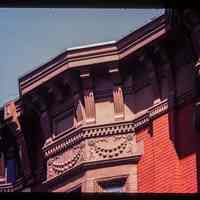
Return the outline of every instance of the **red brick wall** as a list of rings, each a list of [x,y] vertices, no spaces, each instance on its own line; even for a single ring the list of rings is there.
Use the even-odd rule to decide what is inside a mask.
[[[137,140],[143,140],[144,144],[144,153],[141,158],[138,165],[138,191],[141,192],[153,192],[154,190],[154,161],[153,163],[154,158],[152,142],[152,139],[150,135],[147,130],[148,129],[142,129],[137,135]]]
[[[148,133],[147,129],[140,130],[137,134],[137,141],[144,140],[144,154],[139,162],[138,167],[138,188],[139,192],[197,192],[198,178],[197,169],[197,165],[198,161],[196,155],[199,154],[200,150],[198,143],[200,142],[200,134],[196,133],[194,130],[192,122],[192,106],[188,106],[176,112],[176,125],[175,140],[172,136],[172,134],[169,123],[171,115],[167,114],[163,115],[157,119],[153,120],[152,129],[153,134]],[[175,141],[176,139],[176,147],[175,145]]]

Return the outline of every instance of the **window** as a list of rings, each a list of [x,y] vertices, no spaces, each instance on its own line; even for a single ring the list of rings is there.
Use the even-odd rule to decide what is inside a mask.
[[[108,193],[112,192],[110,193],[119,192],[125,192],[125,179],[120,178],[120,179],[109,180],[107,181],[102,181],[98,183],[98,191],[101,192],[110,192]]]

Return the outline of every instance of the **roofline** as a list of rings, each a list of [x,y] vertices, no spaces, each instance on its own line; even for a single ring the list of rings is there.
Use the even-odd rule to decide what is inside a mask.
[[[115,41],[109,41],[105,42],[95,43],[87,45],[83,45],[75,47],[68,48],[67,51],[76,50],[88,48],[101,46],[110,44],[114,44],[117,42]]]
[[[46,63],[38,67],[34,70],[27,73],[18,79],[19,83],[19,88],[20,96],[30,91],[30,88],[26,90],[25,87],[31,87],[33,89],[35,88],[30,85],[37,83],[35,87],[36,87],[44,82],[61,73],[71,68],[78,68],[99,63],[110,62],[108,61],[114,62],[118,61],[122,59],[139,48],[141,48],[150,42],[147,38],[154,37],[150,40],[154,40],[167,32],[169,28],[169,24],[167,22],[167,18],[165,13],[152,21],[143,26],[117,41],[112,41],[93,44],[76,47],[69,48],[64,52],[63,52]],[[156,37],[152,36],[156,35]],[[146,39],[146,43],[144,42]]]

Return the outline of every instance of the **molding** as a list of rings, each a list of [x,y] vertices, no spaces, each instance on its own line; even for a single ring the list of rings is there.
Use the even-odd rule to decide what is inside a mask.
[[[79,68],[85,66],[93,66],[100,63],[113,63],[118,62],[134,52],[140,48],[159,38],[164,35],[168,32],[170,28],[166,20],[166,16],[162,15],[153,21],[149,23],[141,28],[135,31],[117,42],[113,43],[108,43],[100,45],[90,47],[75,49],[68,50],[47,63],[41,66],[35,70],[25,75],[19,79],[20,94],[23,95],[29,92],[40,85],[67,70],[75,68]]]

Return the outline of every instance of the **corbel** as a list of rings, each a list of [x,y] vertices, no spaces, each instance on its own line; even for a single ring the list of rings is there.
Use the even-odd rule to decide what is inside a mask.
[[[156,71],[156,68],[152,61],[152,60],[149,55],[145,52],[141,53],[144,55],[140,56],[139,57],[139,61],[146,67],[147,71],[147,75],[150,83],[151,83],[152,91],[154,95],[154,99],[155,99],[153,103],[156,104],[160,102],[161,100],[161,91],[158,75]]]
[[[109,72],[111,76],[112,80],[114,84],[113,91],[113,95],[114,109],[115,117],[114,115],[115,120],[123,120],[124,118],[124,99],[123,95],[122,82],[120,72],[118,66],[114,67],[110,67],[109,69]]]
[[[95,123],[96,119],[95,101],[94,96],[93,85],[93,81],[91,76],[91,72],[88,70],[81,70],[80,73],[80,77],[82,81],[83,91],[84,99],[85,109],[86,119],[86,123]]]

